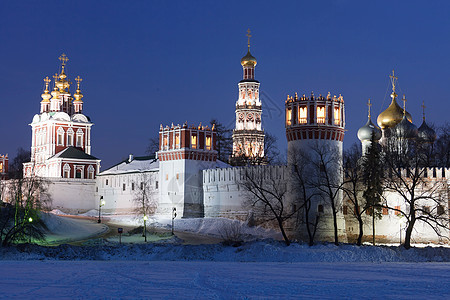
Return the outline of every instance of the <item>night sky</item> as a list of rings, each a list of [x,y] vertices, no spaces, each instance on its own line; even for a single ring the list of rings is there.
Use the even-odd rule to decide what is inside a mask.
[[[342,1],[304,1],[300,3],[223,1],[1,1],[0,6],[0,154],[8,153],[11,158],[15,156],[17,147],[31,147],[31,119],[39,111],[44,77],[53,75],[61,67],[58,58],[64,52],[69,58],[67,73],[72,82],[79,74],[83,79],[81,89],[84,96],[84,112],[94,123],[91,139],[92,154],[101,159],[103,169],[132,154],[144,155],[149,139],[158,134],[160,124],[183,123],[204,124],[215,118],[227,125],[234,126],[234,109],[238,94],[237,84],[242,78],[241,58],[247,51],[246,28],[252,29],[251,51],[258,61],[255,76],[260,82],[263,105],[263,128],[278,137],[279,148],[284,152],[286,148],[284,129],[284,104],[287,94],[342,94],[345,100],[347,127],[344,143],[346,148],[357,141],[356,132],[365,123],[367,116],[367,99],[372,98],[374,119],[390,102],[389,74],[395,69],[399,84],[398,95],[407,94],[407,108],[417,126],[421,125],[422,105],[425,100],[427,120],[439,126],[448,120],[450,65],[450,2],[444,1]]]

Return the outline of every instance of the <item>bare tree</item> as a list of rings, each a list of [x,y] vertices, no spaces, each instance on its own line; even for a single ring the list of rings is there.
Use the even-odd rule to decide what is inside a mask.
[[[300,227],[299,230],[303,230],[302,225],[305,225],[308,236],[308,245],[313,246],[315,237],[320,218],[320,214],[315,211],[311,211],[313,198],[318,196],[318,194],[311,184],[309,168],[311,167],[310,158],[307,154],[302,151],[289,151],[288,155],[289,167],[292,168],[292,177],[290,183],[290,193],[294,198],[292,200],[299,209],[297,216],[297,227]],[[294,210],[297,210],[295,206]]]
[[[447,207],[447,197],[442,197],[441,192],[448,191],[447,180],[436,180],[432,182],[427,178],[427,168],[432,166],[434,159],[433,147],[427,143],[423,143],[419,140],[411,140],[391,136],[384,147],[384,162],[387,175],[384,186],[385,191],[397,194],[403,201],[403,207],[393,207],[386,202],[383,207],[393,210],[405,217],[407,221],[407,224],[404,247],[408,250],[411,246],[411,238],[413,230],[419,220],[430,226],[439,237],[444,238],[449,238],[443,236],[442,231],[448,229],[448,216],[445,207]]]
[[[320,196],[326,203],[330,204],[333,220],[334,242],[337,246],[339,244],[337,214],[342,204],[340,195],[343,183],[342,176],[342,158],[338,149],[325,144],[320,144],[316,143],[310,147],[310,161],[312,165],[311,183],[312,187],[316,189]]]
[[[210,122],[210,126],[215,129],[216,133],[216,143],[218,154],[218,159],[224,162],[228,162],[230,156],[231,156],[233,148],[232,129],[228,128],[216,119],[212,119]]]
[[[256,216],[266,222],[276,221],[286,245],[290,245],[290,240],[286,234],[285,225],[285,221],[289,220],[296,214],[298,210],[292,210],[287,198],[287,183],[284,179],[284,171],[279,174],[267,174],[267,169],[256,166],[254,167],[247,167],[245,170],[245,177],[239,184],[245,192],[244,206],[252,208]]]
[[[347,200],[351,203],[350,210],[351,215],[355,217],[358,223],[359,231],[357,241],[357,245],[361,245],[362,243],[364,221],[363,220],[363,213],[367,210],[367,206],[362,196],[363,186],[361,152],[359,146],[354,143],[350,149],[344,152],[343,160],[344,172],[344,181],[342,187]]]
[[[144,172],[138,175],[136,180],[132,184],[132,190],[134,190],[133,197],[133,201],[135,204],[135,214],[143,216],[144,224],[143,232],[142,234],[146,242],[146,224],[147,216],[151,215],[155,213],[157,207],[156,186],[156,181],[152,179],[152,173]]]
[[[3,246],[7,246],[13,243],[22,242],[33,239],[40,240],[44,238],[44,231],[46,227],[40,216],[42,209],[46,209],[50,201],[50,197],[48,193],[48,183],[45,179],[35,176],[30,177],[10,180],[6,183],[6,197],[8,202],[3,205],[0,209],[0,241]]]
[[[156,136],[149,139],[149,143],[147,147],[146,152],[149,155],[155,155],[155,153],[159,151],[159,136]]]

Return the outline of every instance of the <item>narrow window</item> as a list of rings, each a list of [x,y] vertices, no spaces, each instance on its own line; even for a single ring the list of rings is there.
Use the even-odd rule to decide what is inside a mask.
[[[395,215],[398,216],[401,214],[399,210],[400,210],[400,206],[395,206],[396,212],[395,210]]]
[[[175,145],[177,149],[180,148],[180,138],[178,134],[176,134],[175,139]]]
[[[348,214],[348,206],[343,206],[343,214],[346,215]]]
[[[196,149],[197,147],[197,137],[196,135],[192,135],[191,138],[191,147],[192,149]]]
[[[156,181],[155,184],[155,188],[158,189],[158,181]]]
[[[323,106],[317,106],[317,123],[324,124],[325,122],[325,107]]]
[[[211,137],[207,136],[209,137],[206,137],[206,148],[207,150],[211,150]]]
[[[286,111],[286,125],[289,126],[291,125],[292,112],[291,108],[288,108]]]
[[[335,107],[334,110],[334,124],[336,125],[340,125],[341,118],[340,109],[339,107]]]
[[[388,215],[389,214],[388,209],[389,208],[383,207],[382,210],[382,214],[384,215]]]
[[[81,179],[82,177],[82,170],[81,169],[77,169],[76,172],[76,176],[74,177]]]
[[[307,107],[305,106],[301,107],[299,107],[299,113],[298,118],[299,116],[298,123],[301,124],[306,124],[307,122]]]
[[[135,186],[134,182],[133,181],[131,188],[134,192]]]
[[[179,173],[176,174],[176,178],[178,181],[179,177]]]
[[[324,209],[323,205],[318,205],[318,211],[319,213],[323,213],[324,211]]]
[[[106,181],[105,185],[108,185],[109,181],[107,178]]]
[[[123,191],[127,190],[126,189],[126,185],[127,184],[123,183]]]

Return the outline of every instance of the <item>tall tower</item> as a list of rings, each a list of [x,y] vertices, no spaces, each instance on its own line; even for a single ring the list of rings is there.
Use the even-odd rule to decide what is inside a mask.
[[[344,101],[342,96],[332,98],[329,92],[326,97],[320,96],[316,98],[312,92],[310,97],[304,96],[300,97],[296,94],[292,97],[288,96],[285,105],[286,121],[285,125],[288,144],[288,165],[293,170],[301,168],[301,172],[306,181],[307,197],[311,197],[311,204],[308,216],[310,221],[318,217],[317,240],[329,240],[333,238],[334,230],[332,210],[334,206],[337,212],[338,235],[345,240],[346,236],[342,208],[342,192],[335,188],[342,183],[342,160],[343,142],[345,127]],[[291,185],[289,197],[294,204],[301,197],[297,190],[298,184],[295,180],[296,176],[292,175],[290,183]],[[332,205],[327,193],[331,190],[335,197]],[[304,238],[305,228],[299,228],[300,238]]]
[[[241,64],[243,68],[243,79],[238,83],[239,91],[239,96],[236,105],[236,123],[233,132],[233,152],[229,162],[233,165],[258,164],[264,163],[264,132],[261,125],[262,109],[262,104],[259,97],[259,89],[260,83],[255,78],[255,67],[257,63],[256,58],[251,55],[250,50],[250,31],[249,29],[247,34],[248,40],[248,52],[241,60]]]
[[[159,150],[157,154],[159,161],[159,200],[158,213],[169,215],[174,207],[178,215],[185,218],[190,217],[204,217],[202,170],[215,168],[217,159],[216,140],[216,133],[215,129],[199,125],[189,127],[186,123],[182,125],[160,126],[159,139]]]
[[[99,171],[100,161],[91,155],[91,142],[90,138],[91,128],[93,124],[88,117],[82,114],[83,109],[82,94],[80,88],[80,84],[82,80],[79,76],[75,79],[77,83],[77,89],[72,98],[70,91],[71,83],[66,74],[66,65],[69,59],[63,53],[59,58],[61,65],[61,73],[54,76],[54,88],[49,94],[49,85],[51,81],[47,76],[44,80],[45,88],[42,97],[40,112],[34,116],[31,124],[32,130],[31,162],[24,164],[24,176],[38,175],[44,177],[62,178],[93,179]]]

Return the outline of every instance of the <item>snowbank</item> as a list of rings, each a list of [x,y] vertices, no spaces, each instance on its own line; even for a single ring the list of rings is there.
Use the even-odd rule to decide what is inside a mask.
[[[168,243],[136,244],[108,244],[96,246],[80,246],[62,245],[54,247],[47,247],[27,244],[6,248],[0,248],[1,259],[6,260],[125,260],[152,261],[205,261],[268,262],[432,262],[450,262],[450,248],[436,247],[414,248],[407,250],[401,247],[383,247],[346,245],[336,246],[332,244],[323,244],[310,247],[306,245],[294,243],[287,247],[281,242],[270,240],[265,240],[246,243],[239,247],[224,246],[220,244],[210,245],[184,245]]]

